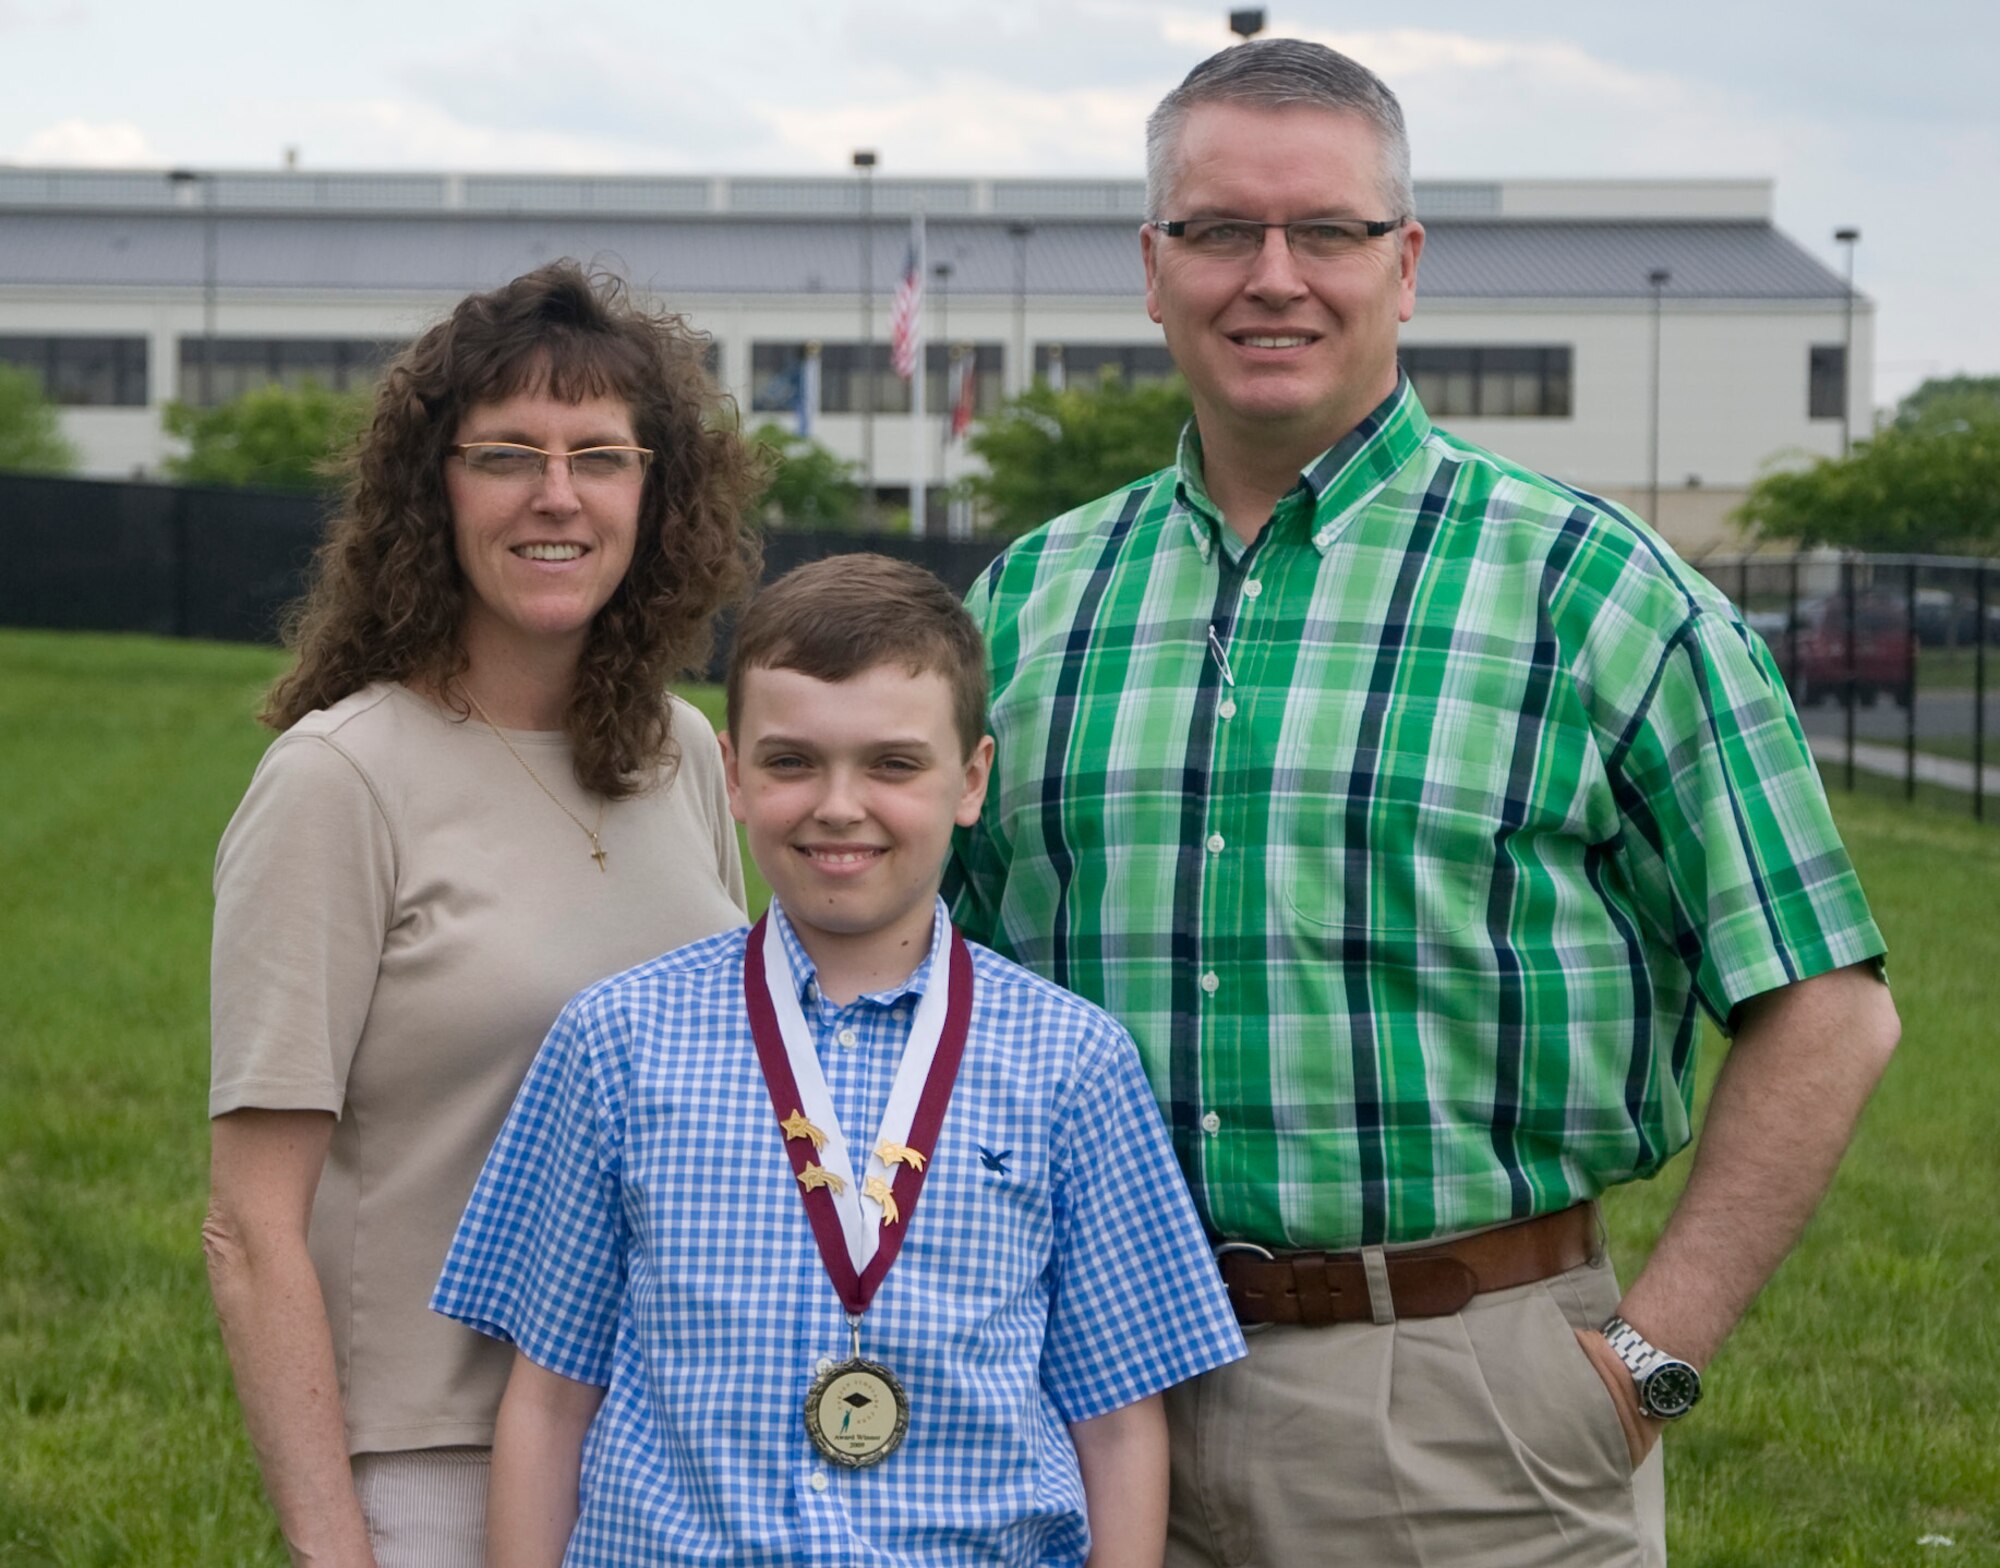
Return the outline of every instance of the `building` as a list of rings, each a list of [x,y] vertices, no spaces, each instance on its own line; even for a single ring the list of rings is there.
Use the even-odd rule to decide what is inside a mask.
[[[168,399],[217,400],[269,379],[364,384],[383,355],[463,295],[562,255],[610,265],[714,335],[716,372],[752,419],[793,420],[801,361],[814,344],[820,397],[813,434],[867,469],[888,500],[905,494],[916,452],[907,385],[889,371],[889,310],[908,255],[911,213],[926,214],[928,378],[924,468],[931,481],[961,476],[972,459],[945,440],[947,367],[971,354],[978,412],[989,412],[1033,375],[1166,374],[1160,331],[1145,316],[1136,228],[1144,214],[1143,184],[1124,180],[827,178],[0,169],[0,359],[34,366],[52,389],[92,474],[150,473],[170,450],[160,413]],[[1565,480],[1634,505],[1695,553],[1731,538],[1726,516],[1764,465],[1787,454],[1839,452],[1846,423],[1868,427],[1873,305],[1774,226],[1767,180],[1418,182],[1418,215],[1428,227],[1416,317],[1403,334],[1405,362],[1439,423]]]

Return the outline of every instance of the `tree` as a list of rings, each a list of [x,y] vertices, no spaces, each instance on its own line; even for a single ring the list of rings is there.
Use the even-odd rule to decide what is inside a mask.
[[[1193,412],[1185,385],[1177,377],[1165,382],[1130,384],[1109,373],[1102,379],[1058,392],[1039,382],[974,430],[967,444],[985,462],[987,473],[971,478],[972,492],[985,503],[997,531],[1013,536],[1172,463],[1181,430]]]
[[[331,461],[359,434],[368,417],[370,399],[367,393],[337,393],[309,380],[293,387],[270,383],[207,410],[176,402],[167,405],[165,429],[190,443],[187,455],[166,460],[167,471],[183,481],[234,486],[257,486],[293,490],[316,490],[328,487]]]
[[[861,491],[854,477],[856,465],[843,461],[818,442],[768,422],[752,432],[751,439],[770,454],[773,476],[762,502],[775,525],[803,529],[840,530],[857,526],[861,512]]]
[[[1893,419],[1898,426],[1911,427],[1963,417],[1969,408],[1975,412],[1982,408],[2000,409],[2000,376],[1977,377],[1960,375],[1946,378],[1929,378],[1901,400]]]
[[[80,458],[76,449],[61,433],[57,410],[44,395],[39,378],[25,369],[0,363],[0,471],[62,473],[74,471]]]
[[[1913,553],[1983,553],[2000,544],[2000,398],[1976,387],[1930,382],[1906,400],[1895,419],[1844,459],[1818,458],[1804,468],[1766,474],[1756,481],[1735,517],[1768,536],[1792,539],[1805,546],[1825,544],[1864,550]]]

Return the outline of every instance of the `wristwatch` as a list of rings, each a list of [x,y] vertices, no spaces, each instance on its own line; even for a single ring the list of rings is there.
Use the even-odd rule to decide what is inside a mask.
[[[1695,1366],[1670,1356],[1650,1343],[1622,1317],[1614,1316],[1599,1330],[1634,1378],[1642,1413],[1657,1420],[1670,1421],[1685,1416],[1702,1397],[1702,1378]]]

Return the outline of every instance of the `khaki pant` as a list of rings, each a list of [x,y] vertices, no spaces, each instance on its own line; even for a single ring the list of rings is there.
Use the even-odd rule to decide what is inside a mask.
[[[1599,1326],[1615,1310],[1620,1294],[1609,1264],[1600,1261],[1536,1284],[1476,1297],[1461,1313],[1447,1317],[1252,1331],[1249,1357],[1168,1392],[1173,1459],[1167,1568],[1291,1568],[1311,1564],[1503,1567],[1578,1565],[1582,1568],[1662,1568],[1665,1562],[1662,1464],[1658,1447],[1634,1475],[1612,1399],[1572,1331]]]
[[[378,1568],[483,1568],[490,1453],[489,1448],[455,1447],[354,1455],[352,1463],[356,1493],[367,1525]]]

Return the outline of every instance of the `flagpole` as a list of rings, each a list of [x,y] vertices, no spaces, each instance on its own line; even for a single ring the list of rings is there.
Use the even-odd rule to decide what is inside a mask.
[[[927,413],[925,409],[926,355],[921,304],[921,287],[927,273],[925,222],[922,204],[918,203],[913,211],[911,243],[914,255],[914,274],[919,292],[917,306],[911,323],[914,348],[911,382],[911,435],[910,528],[913,536],[920,538],[926,534]]]
[[[797,435],[809,439],[814,437],[820,411],[821,389],[821,344],[816,340],[807,342],[798,370],[799,381],[796,408]]]

